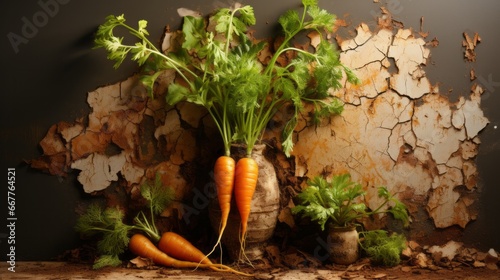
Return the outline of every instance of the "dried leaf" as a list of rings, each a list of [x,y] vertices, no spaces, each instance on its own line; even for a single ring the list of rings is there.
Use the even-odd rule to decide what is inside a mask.
[[[281,265],[281,255],[278,246],[274,245],[270,245],[270,246],[265,247],[268,257],[272,262],[273,265]]]
[[[140,257],[136,257],[136,258],[130,260],[130,264],[131,262],[135,267],[140,268],[149,267],[154,265],[152,261],[149,259]]]
[[[412,269],[412,267],[408,266],[403,266],[401,269],[401,271],[406,272],[410,272]]]
[[[478,261],[474,261],[473,266],[477,268],[486,267],[486,264],[483,262]]]
[[[410,248],[414,251],[418,251],[422,249],[422,246],[421,248],[420,244],[413,240],[412,240],[408,242],[408,247]]]
[[[495,264],[499,262],[499,258],[495,251],[492,249],[491,249],[485,254],[484,261],[484,262],[490,264],[490,263]]]
[[[430,253],[435,254],[440,253],[441,257],[445,258],[450,261],[454,259],[454,257],[458,254],[458,250],[462,248],[463,244],[464,243],[457,242],[452,240],[442,246],[432,246],[429,250]]]
[[[408,246],[404,249],[403,250],[401,254],[402,256],[409,259],[413,254],[413,253],[412,249]]]
[[[499,258],[499,256],[497,252],[496,253],[495,249],[491,248],[488,250],[488,254],[496,258]]]
[[[279,221],[287,224],[290,228],[294,228],[295,226],[295,221],[292,213],[290,208],[288,207],[284,207],[280,212],[278,217]]]
[[[424,268],[428,267],[428,263],[427,265],[428,260],[427,256],[423,253],[418,253],[413,262],[414,265],[420,267],[420,268]]]
[[[498,265],[495,263],[487,263],[486,266],[488,269],[493,270],[498,270]]]

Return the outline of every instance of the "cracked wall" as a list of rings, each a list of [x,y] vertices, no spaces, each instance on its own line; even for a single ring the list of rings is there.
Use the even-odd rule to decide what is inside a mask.
[[[475,163],[479,142],[478,134],[488,123],[480,107],[482,88],[474,84],[468,97],[462,97],[456,102],[450,102],[447,97],[439,92],[439,88],[431,84],[425,73],[425,66],[430,54],[430,49],[424,39],[409,29],[394,30],[386,28],[372,32],[364,23],[357,28],[357,34],[354,38],[339,42],[342,62],[353,69],[362,82],[357,86],[346,85],[345,90],[335,93],[346,102],[345,111],[332,119],[330,123],[317,127],[305,127],[297,133],[297,144],[293,153],[296,157],[296,176],[312,176],[316,174],[350,172],[354,179],[364,183],[371,197],[376,197],[376,185],[386,185],[391,192],[398,193],[403,200],[418,207],[424,207],[438,229],[457,225],[463,227],[476,218],[477,210],[472,206],[476,198],[478,174]]]
[[[205,173],[212,158],[211,151],[217,151],[217,141],[211,141],[218,138],[217,131],[206,111],[192,104],[184,103],[167,109],[163,97],[149,98],[144,87],[140,83],[137,76],[133,76],[115,84],[102,87],[88,93],[87,101],[91,108],[91,113],[85,118],[79,119],[73,123],[61,122],[52,126],[40,144],[43,151],[43,157],[29,161],[32,167],[43,170],[53,175],[65,177],[72,170],[77,170],[77,179],[85,192],[91,195],[105,195],[109,203],[127,207],[127,199],[113,192],[116,187],[125,189],[125,193],[132,199],[139,197],[139,185],[145,181],[153,179],[159,173],[164,184],[172,188],[175,194],[175,201],[171,207],[165,211],[164,216],[176,215],[181,219],[185,213],[194,189],[199,180],[195,178],[197,173]],[[209,150],[209,155],[202,155]],[[166,80],[173,77],[167,75]]]

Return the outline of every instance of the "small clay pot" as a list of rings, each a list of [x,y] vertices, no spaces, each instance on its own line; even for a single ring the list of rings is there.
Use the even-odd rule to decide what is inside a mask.
[[[330,256],[330,260],[334,263],[338,264],[347,265],[351,264],[357,261],[359,257],[359,235],[357,231],[355,226],[345,227],[340,227],[330,226],[328,236],[328,243]]]

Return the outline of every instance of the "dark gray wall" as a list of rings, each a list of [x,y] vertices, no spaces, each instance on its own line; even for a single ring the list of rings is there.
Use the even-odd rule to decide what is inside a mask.
[[[38,144],[50,126],[61,121],[72,121],[88,112],[86,101],[87,92],[105,84],[117,82],[131,75],[137,69],[133,63],[127,63],[115,72],[102,50],[92,50],[92,35],[108,14],[125,14],[129,22],[147,18],[152,39],[160,38],[165,25],[169,24],[172,30],[178,29],[181,22],[176,12],[177,8],[184,7],[207,13],[218,7],[227,6],[230,1],[162,0],[135,1],[129,0],[98,1],[94,0],[35,0],[29,1],[11,1],[0,11],[1,49],[3,70],[0,79],[3,110],[1,110],[0,159],[5,186],[0,192],[0,223],[7,225],[6,186],[8,167],[16,167],[16,260],[49,260],[79,245],[79,239],[72,229],[76,216],[74,210],[79,201],[88,199],[72,176],[65,178],[49,176],[27,168],[23,161],[41,156]],[[483,110],[491,123],[481,134],[481,144],[478,162],[482,188],[481,212],[477,221],[469,225],[464,234],[464,241],[484,249],[492,247],[500,250],[499,212],[497,206],[500,197],[498,161],[500,157],[500,136],[495,126],[500,125],[500,113],[497,108],[500,104],[500,59],[496,50],[500,40],[497,29],[500,24],[500,2],[493,0],[470,1],[446,0],[439,1],[425,0],[380,0],[395,16],[408,27],[418,30],[421,16],[425,18],[424,28],[440,41],[440,46],[432,50],[431,62],[426,71],[432,83],[439,81],[442,93],[452,88],[451,98],[469,93],[470,84],[467,79],[470,66],[462,62],[461,34],[465,31],[479,33],[484,41],[477,48],[478,62],[473,65],[485,88],[490,90],[484,96]],[[348,13],[353,27],[362,20],[374,26],[374,16],[379,15],[379,5],[371,1],[319,0],[320,5],[341,17]],[[254,6],[257,17],[257,38],[272,34],[277,17],[284,11],[301,5],[299,0],[273,1],[253,0],[242,2]],[[6,259],[8,228],[0,226],[0,259]]]

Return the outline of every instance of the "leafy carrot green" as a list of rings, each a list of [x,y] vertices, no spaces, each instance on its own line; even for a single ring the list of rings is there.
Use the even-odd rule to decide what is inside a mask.
[[[246,104],[255,104],[247,110],[237,111],[239,115],[234,119],[238,120],[237,129],[247,146],[247,154],[251,151],[254,144],[261,136],[266,126],[277,111],[287,104],[293,105],[295,109],[293,114],[283,129],[283,148],[286,155],[290,155],[293,148],[292,134],[304,103],[313,103],[315,110],[314,117],[326,116],[325,112],[338,113],[342,112],[343,104],[338,99],[331,96],[329,92],[330,88],[337,89],[341,87],[340,81],[344,71],[349,82],[357,82],[356,78],[351,71],[340,63],[338,51],[334,48],[332,43],[326,40],[323,30],[332,31],[335,21],[335,16],[319,8],[316,1],[303,0],[304,9],[301,15],[295,10],[289,10],[278,19],[284,34],[283,40],[264,69],[263,76],[267,76],[270,83],[267,91],[254,102],[250,98]],[[310,52],[291,46],[292,40],[300,33],[307,30],[319,33],[320,43],[316,48],[316,52]],[[278,65],[277,61],[283,54],[292,52],[296,55],[287,65]]]
[[[253,39],[248,29],[257,22],[253,8],[248,5],[236,5],[231,8],[220,8],[207,19],[201,17],[185,16],[182,28],[182,45],[164,54],[147,39],[146,20],[139,21],[136,28],[126,25],[124,15],[107,17],[105,23],[99,27],[96,37],[96,47],[104,47],[108,52],[108,58],[115,61],[115,68],[119,66],[128,55],[143,68],[142,80],[152,97],[155,81],[164,70],[173,69],[184,82],[169,84],[166,99],[171,106],[181,101],[191,102],[206,108],[214,120],[222,137],[226,156],[230,155],[230,143],[239,142],[245,144],[249,156],[255,143],[260,140],[267,125],[277,112],[286,105],[291,105],[294,109],[291,117],[283,128],[282,144],[285,155],[290,155],[293,148],[292,134],[298,122],[298,118],[306,103],[311,104],[314,109],[313,118],[316,123],[321,118],[342,112],[343,103],[331,94],[330,90],[342,88],[344,75],[351,84],[359,82],[354,73],[340,62],[336,46],[327,39],[335,24],[335,15],[318,7],[317,0],[301,0],[304,8],[301,14],[294,10],[287,11],[278,19],[283,35],[275,49],[268,46],[267,42]],[[293,46],[293,40],[305,32],[317,32],[320,40],[314,51],[304,50]],[[113,30],[118,27],[127,29],[138,41],[134,44],[128,45],[122,42],[124,38],[114,35]],[[259,56],[265,48],[273,52],[268,62],[262,60]]]
[[[91,237],[96,236],[101,237],[97,243],[97,250],[100,255],[95,262],[93,267],[96,269],[107,266],[117,266],[121,264],[119,257],[128,247],[130,240],[129,234],[134,231],[141,231],[145,233],[153,239],[158,240],[161,238],[159,231],[154,222],[154,216],[162,212],[171,202],[173,198],[173,191],[169,188],[162,185],[159,175],[158,174],[153,182],[147,181],[141,185],[141,194],[148,204],[149,212],[147,216],[142,210],[135,216],[133,225],[129,225],[124,222],[125,216],[123,210],[118,207],[109,207],[105,208],[97,204],[91,204],[87,209],[85,213],[79,217],[75,226],[75,230],[81,233],[83,237]]]
[[[101,239],[97,243],[97,250],[100,255],[94,264],[94,268],[97,269],[106,266],[117,266],[121,264],[119,257],[128,247],[129,239],[128,233],[133,228],[123,222],[124,215],[123,211],[116,207],[107,208],[105,209],[96,204],[91,204],[83,215],[79,217],[75,227],[76,231],[81,233],[84,238],[100,235]]]

